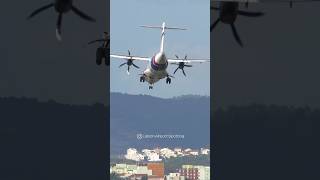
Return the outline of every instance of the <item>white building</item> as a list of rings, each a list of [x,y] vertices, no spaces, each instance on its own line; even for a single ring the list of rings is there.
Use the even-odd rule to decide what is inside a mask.
[[[147,166],[139,166],[138,165],[137,170],[135,174],[147,174],[148,176],[152,175],[152,170],[149,170]]]
[[[145,157],[146,157],[148,161],[162,161],[162,159],[160,159],[160,150],[155,151],[157,150],[155,150],[143,149],[142,152],[144,156]]]
[[[117,164],[113,166],[112,165],[110,172],[111,173],[122,174],[126,174],[128,173],[127,169],[127,165],[125,164]]]
[[[183,151],[186,153],[187,153],[193,150],[189,148],[188,148]]]
[[[209,155],[210,153],[210,149],[202,148],[201,147],[201,151],[200,149],[202,155]]]
[[[128,178],[130,176],[137,174],[141,175],[145,175],[149,176],[152,175],[152,170],[149,170],[147,166],[141,166],[129,164],[116,164],[110,168],[110,173],[115,173],[119,175],[124,178]]]
[[[154,149],[153,150],[153,151],[159,154],[160,154],[160,150],[162,150],[158,147]]]
[[[176,153],[181,152],[182,152],[182,149],[180,148],[174,148],[174,150]]]
[[[175,150],[175,152],[177,156],[178,157],[185,156],[184,152],[180,151],[176,152]]]
[[[199,173],[199,180],[210,180],[210,167],[208,166],[194,166],[194,168],[197,168]]]
[[[180,173],[171,173],[165,177],[167,178],[165,179],[170,180],[185,180],[185,177],[180,175]]]
[[[148,161],[162,161],[162,159],[160,159],[160,155],[158,153],[154,152],[150,152],[147,156]]]
[[[127,155],[126,153],[125,158],[130,160],[139,161],[144,160],[144,156],[141,154],[139,154],[137,150],[133,148],[129,148],[127,151]]]
[[[160,155],[166,158],[176,157],[178,156],[174,153],[176,152],[168,148],[164,148],[160,150]]]
[[[199,155],[199,152],[194,150],[193,150],[189,152],[190,155],[197,156]]]

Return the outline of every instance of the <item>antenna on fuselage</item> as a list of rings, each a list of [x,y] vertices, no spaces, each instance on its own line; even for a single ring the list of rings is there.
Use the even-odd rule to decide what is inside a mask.
[[[164,50],[164,39],[165,31],[166,29],[173,30],[187,30],[186,28],[172,27],[167,27],[164,21],[162,24],[162,26],[153,26],[143,25],[139,27],[142,27],[147,28],[160,29],[162,30],[161,35],[161,39],[160,52],[163,52]]]

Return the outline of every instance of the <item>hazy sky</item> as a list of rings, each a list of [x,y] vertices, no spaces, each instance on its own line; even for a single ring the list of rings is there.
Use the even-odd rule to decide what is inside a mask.
[[[232,34],[230,26],[223,24],[219,24],[211,34],[211,51],[212,55],[215,60],[212,77],[215,106],[237,104],[259,103],[289,105],[303,106],[308,105],[315,107],[320,107],[320,86],[319,81],[320,73],[319,46],[320,38],[319,34],[320,30],[320,24],[318,20],[320,16],[320,2],[302,3],[294,4],[294,8],[289,8],[289,4],[283,3],[266,3],[250,4],[248,11],[262,11],[266,13],[264,17],[254,18],[238,17],[236,26],[244,44],[244,48],[241,48],[236,42]],[[211,19],[215,20],[219,14],[212,12]],[[240,6],[242,10],[245,6]]]
[[[62,30],[63,42],[56,41],[55,30],[57,15],[53,8],[43,12],[29,21],[25,19],[31,12],[38,8],[51,2],[51,0],[34,0],[32,1],[22,1],[17,5],[17,1],[7,1],[2,4],[0,10],[1,14],[0,18],[2,23],[1,32],[0,57],[0,96],[5,97],[10,96],[36,98],[40,100],[45,100],[52,99],[59,102],[75,104],[90,104],[98,102],[106,103],[108,93],[106,67],[98,67],[95,63],[95,46],[85,47],[87,41],[102,37],[102,32],[107,30],[109,25],[108,13],[109,9],[105,0],[95,0],[91,1],[81,0],[74,1],[75,6],[96,19],[96,23],[87,22],[70,12],[63,17]]]
[[[111,20],[111,53],[122,54],[127,54],[128,48],[132,55],[145,56],[152,56],[159,51],[160,45],[160,30],[139,28],[139,25],[161,25],[164,20],[167,26],[187,27],[188,31],[167,31],[165,39],[165,50],[167,57],[173,58],[175,54],[183,58],[186,53],[189,58],[210,58],[210,38],[209,25],[210,19],[209,0],[198,0],[200,1],[189,0],[181,1],[173,0],[111,0]],[[127,75],[125,65],[120,69],[117,67],[126,60],[112,59],[111,68],[111,91],[116,92],[122,92],[132,94],[146,94],[165,98],[187,94],[210,95],[210,71],[209,64],[196,64],[191,68],[185,68],[187,76],[185,78],[180,70],[176,73],[171,85],[167,85],[164,79],[155,84],[153,90],[148,90],[148,83],[139,83],[139,74],[149,65],[145,62],[136,62],[140,69],[132,68],[130,76]],[[169,65],[168,72],[172,74],[176,67],[175,65]]]

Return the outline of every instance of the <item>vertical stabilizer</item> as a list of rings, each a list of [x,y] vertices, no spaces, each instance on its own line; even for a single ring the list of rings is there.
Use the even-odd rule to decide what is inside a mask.
[[[160,52],[163,52],[164,50],[164,42],[165,30],[166,26],[165,28],[165,22],[163,22],[162,25],[161,41],[160,50]]]
[[[140,27],[151,28],[159,29],[163,30],[161,32],[161,41],[160,48],[160,52],[164,52],[164,41],[165,31],[166,29],[175,30],[186,30],[185,28],[173,27],[166,27],[165,22],[164,23],[163,21],[162,26],[146,26],[144,25]]]

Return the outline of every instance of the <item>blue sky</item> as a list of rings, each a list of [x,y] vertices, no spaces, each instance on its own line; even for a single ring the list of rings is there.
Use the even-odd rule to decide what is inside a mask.
[[[167,26],[173,26],[184,27],[188,29],[187,31],[167,31],[165,39],[165,52],[167,57],[172,58],[176,54],[183,58],[186,53],[189,58],[210,58],[210,31],[209,33],[210,19],[209,0],[115,0],[111,0],[110,16],[111,44],[111,53],[116,54],[127,54],[128,48],[132,55],[143,56],[151,56],[158,52],[160,47],[160,30],[154,29],[145,29],[138,26],[143,25],[156,25],[160,26],[164,20]],[[128,77],[125,66],[120,69],[117,67],[126,60],[116,59],[111,59],[111,91],[132,94],[143,94],[165,98],[189,94],[210,96],[210,72],[209,63],[203,64],[194,64],[193,68],[185,68],[188,77],[184,77],[181,71],[176,72],[171,85],[167,85],[164,79],[155,84],[153,90],[148,90],[148,83],[139,83],[139,74],[147,67],[148,63],[144,62],[135,62],[141,69],[132,68]],[[175,65],[169,65],[168,72],[172,74],[176,67]]]

